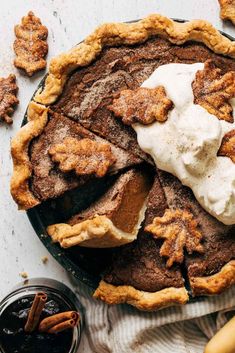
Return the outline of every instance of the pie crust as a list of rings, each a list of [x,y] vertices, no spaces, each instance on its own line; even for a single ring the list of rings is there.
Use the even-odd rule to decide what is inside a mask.
[[[204,277],[191,277],[190,280],[190,284],[194,295],[212,295],[219,294],[227,288],[228,288],[234,284],[235,284],[235,260],[232,260],[225,265],[224,265],[220,271],[213,275]]]
[[[153,14],[144,19],[132,24],[120,23],[113,23],[101,25],[79,45],[51,60],[49,70],[49,74],[46,79],[44,88],[38,90],[34,98],[37,102],[47,105],[53,103],[61,93],[64,85],[70,73],[77,68],[88,65],[97,57],[105,46],[111,46],[123,44],[127,44],[131,45],[143,42],[153,35],[158,35],[169,40],[172,43],[180,45],[190,40],[204,43],[205,45],[216,53],[226,55],[235,58],[235,43],[219,33],[209,22],[202,20],[193,20],[189,22],[179,23],[158,14]]]
[[[134,233],[129,233],[125,232],[117,228],[109,218],[105,216],[100,216],[98,215],[91,219],[86,220],[80,223],[74,225],[70,225],[65,223],[52,225],[47,228],[47,232],[52,238],[53,242],[59,242],[62,248],[66,248],[77,245],[88,247],[100,248],[120,246],[126,244],[135,240],[137,235],[140,224],[144,217],[145,205],[142,209],[138,224]]]
[[[36,103],[32,101],[28,107],[27,113],[27,117],[28,123],[21,128],[17,134],[13,139],[11,145],[11,151],[13,162],[13,174],[11,180],[11,193],[15,201],[17,202],[19,209],[26,209],[31,208],[35,206],[41,202],[33,195],[33,194],[30,190],[28,181],[31,176],[32,172],[31,164],[29,159],[28,152],[29,145],[32,139],[38,136],[43,130],[47,123],[48,119],[48,108],[42,105]]]
[[[148,311],[153,311],[167,307],[173,305],[181,305],[185,304],[188,300],[188,293],[184,287],[178,288],[172,287],[163,289],[159,291],[155,292],[150,292],[142,291],[138,290],[131,286],[121,285],[117,287],[102,280],[93,295],[95,298],[100,299],[104,301],[108,304],[116,304],[127,303],[141,310]]]

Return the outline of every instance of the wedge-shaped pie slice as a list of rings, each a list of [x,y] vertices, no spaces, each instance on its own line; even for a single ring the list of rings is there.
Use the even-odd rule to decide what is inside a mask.
[[[71,218],[67,224],[56,224],[49,226],[47,230],[49,234],[55,242],[59,242],[61,246],[65,248],[77,245],[88,247],[94,247],[101,248],[117,246],[131,242],[136,238],[141,223],[144,217],[146,206],[146,199],[151,186],[151,177],[143,171],[131,170],[118,177],[117,180],[104,195],[88,208]]]
[[[60,196],[66,191],[80,186],[95,177],[95,172],[93,167],[94,173],[88,173],[87,165],[92,166],[101,167],[100,153],[97,154],[97,150],[106,150],[105,155],[102,151],[103,167],[99,177],[103,176],[107,173],[115,173],[130,166],[141,163],[141,159],[103,139],[84,128],[78,123],[60,114],[51,112],[48,117],[47,109],[32,102],[27,118],[36,117],[36,109],[40,110],[40,122],[43,123],[42,116],[44,119],[45,127],[39,136],[31,142],[30,149],[30,159],[24,157],[24,152],[27,156],[27,145],[25,141],[22,143],[21,137],[25,136],[25,132],[31,125],[27,125],[19,133],[13,141],[12,146],[12,153],[15,166],[20,166],[25,172],[28,167],[28,173],[23,176],[25,177],[19,180],[17,172],[13,176],[11,186],[11,191],[13,196],[21,208],[27,209],[38,204],[42,201]],[[60,159],[65,148],[67,152],[66,158],[67,163],[72,162],[74,168],[70,168],[70,170],[64,170],[61,166]],[[84,163],[84,140],[86,145],[86,155],[89,155],[89,159]],[[72,153],[66,146],[70,138],[70,148],[76,149],[76,153]],[[25,163],[21,166],[18,160],[25,158]],[[60,155],[56,154],[58,161],[55,156],[56,150],[61,150]],[[77,165],[79,165],[80,173],[76,173]],[[81,154],[81,141],[83,146]],[[74,148],[78,145],[78,149]]]
[[[128,303],[142,310],[146,310],[150,311],[177,304],[185,304],[188,299],[188,295],[184,285],[184,281],[178,266],[174,266],[170,269],[166,268],[165,260],[160,256],[161,241],[154,239],[151,235],[146,233],[142,228],[136,241],[123,247],[114,255],[112,265],[106,272],[103,279],[94,293],[94,297],[102,300],[109,304]],[[145,222],[144,227],[152,222],[155,216],[162,216],[167,205],[164,193],[157,177],[156,177],[148,198]]]
[[[194,197],[190,189],[181,185],[178,179],[167,173],[159,171],[159,174],[162,186],[163,186],[169,207],[174,208],[181,208],[191,213],[199,225],[199,229],[203,237],[202,243],[204,252],[200,254],[196,252],[192,254],[185,253],[185,262],[188,273],[189,282],[194,295],[203,295],[218,294],[235,283],[235,226],[226,226],[207,213],[199,204]]]

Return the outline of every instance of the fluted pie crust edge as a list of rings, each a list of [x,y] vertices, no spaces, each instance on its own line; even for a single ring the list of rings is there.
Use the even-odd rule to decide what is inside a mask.
[[[194,294],[197,295],[214,295],[222,293],[224,290],[230,287],[235,284],[235,260],[232,260],[222,267],[220,271],[210,276],[200,277],[190,277],[190,285]]]
[[[29,180],[32,174],[32,170],[31,163],[29,157],[28,151],[29,145],[33,138],[37,137],[43,130],[47,123],[48,119],[48,108],[43,105],[36,103],[32,101],[29,104],[27,112],[27,124],[23,126],[12,140],[11,145],[11,153],[13,161],[13,172],[10,185],[11,193],[19,208],[25,210],[33,207],[39,204],[40,202],[33,194],[30,189],[29,184]]]
[[[77,68],[89,65],[100,53],[104,47],[124,44],[129,45],[137,44],[145,41],[150,37],[154,35],[160,36],[175,44],[180,45],[188,41],[202,42],[209,48],[216,53],[221,54],[235,58],[235,43],[224,36],[208,22],[203,20],[193,20],[188,22],[180,23],[158,14],[154,14],[134,23],[112,23],[104,24],[99,27],[80,44],[76,46],[69,51],[58,56],[51,60],[49,68],[49,74],[46,79],[45,84],[43,89],[39,89],[34,98],[38,102],[46,105],[54,103],[58,96],[62,93],[63,87],[70,73]]]
[[[166,288],[155,292],[149,292],[138,290],[131,286],[125,285],[115,286],[106,282],[101,280],[98,287],[92,296],[97,299],[100,299],[108,304],[116,304],[127,303],[141,310],[148,311],[153,311],[164,308],[174,305],[181,305],[186,304],[189,298],[186,288],[184,287],[177,288],[173,287]]]

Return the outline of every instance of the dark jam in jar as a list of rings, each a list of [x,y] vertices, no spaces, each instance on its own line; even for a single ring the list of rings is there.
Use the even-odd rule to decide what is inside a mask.
[[[30,334],[24,332],[24,326],[27,320],[28,313],[33,301],[34,297],[35,296],[31,295],[19,299],[7,306],[0,318],[0,349],[2,353],[69,353],[71,348],[73,336],[73,330],[69,329],[59,333],[55,334],[40,333],[36,330]],[[47,302],[40,317],[40,320],[57,313],[71,310],[71,308],[59,298],[49,294]]]

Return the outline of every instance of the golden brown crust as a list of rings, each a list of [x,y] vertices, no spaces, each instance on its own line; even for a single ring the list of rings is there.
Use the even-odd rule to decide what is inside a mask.
[[[95,298],[100,299],[104,301],[108,304],[116,304],[127,303],[141,310],[148,311],[153,311],[174,305],[180,305],[185,304],[188,300],[188,294],[185,287],[177,288],[174,287],[166,288],[156,292],[147,292],[138,290],[131,286],[122,285],[118,286],[115,286],[106,282],[102,280],[93,295]]]
[[[13,160],[13,174],[11,180],[11,193],[14,199],[18,205],[20,209],[27,209],[35,206],[41,202],[32,194],[29,188],[28,180],[31,176],[31,165],[28,154],[28,148],[29,144],[33,138],[37,136],[41,133],[47,122],[48,118],[48,108],[34,102],[31,102],[28,107],[27,115],[28,121],[26,125],[22,127],[15,137],[13,139],[11,145],[11,152]]]
[[[140,213],[139,221],[136,227],[132,233],[127,233],[117,228],[109,218],[105,216],[96,215],[92,219],[88,219],[79,223],[74,225],[70,225],[65,223],[57,224],[50,225],[47,229],[48,234],[51,236],[54,242],[59,242],[60,246],[64,248],[71,247],[77,245],[87,247],[102,248],[119,246],[134,241],[136,238],[137,234],[140,224],[143,219],[145,209],[145,205]]]
[[[190,277],[190,285],[192,289],[194,295],[213,295],[222,293],[224,290],[230,287],[235,284],[235,260],[232,260],[223,266],[221,270],[217,273],[213,275],[205,277]]]
[[[225,20],[229,20],[233,22],[234,26],[235,24],[235,0],[219,0],[219,3],[221,8],[220,15],[221,19]]]
[[[127,44],[131,45],[143,42],[153,35],[158,35],[163,37],[175,44],[180,45],[190,40],[201,42],[211,49],[216,53],[226,55],[235,58],[235,43],[223,36],[208,22],[201,20],[195,20],[183,23],[179,23],[158,14],[153,14],[142,20],[131,24],[121,23],[105,24],[99,27],[79,45],[75,47],[66,53],[62,54],[50,61],[49,74],[46,80],[44,89],[37,92],[35,99],[38,102],[47,105],[53,103],[61,93],[64,85],[69,74],[78,67],[89,65],[99,54],[103,47],[112,45]]]

